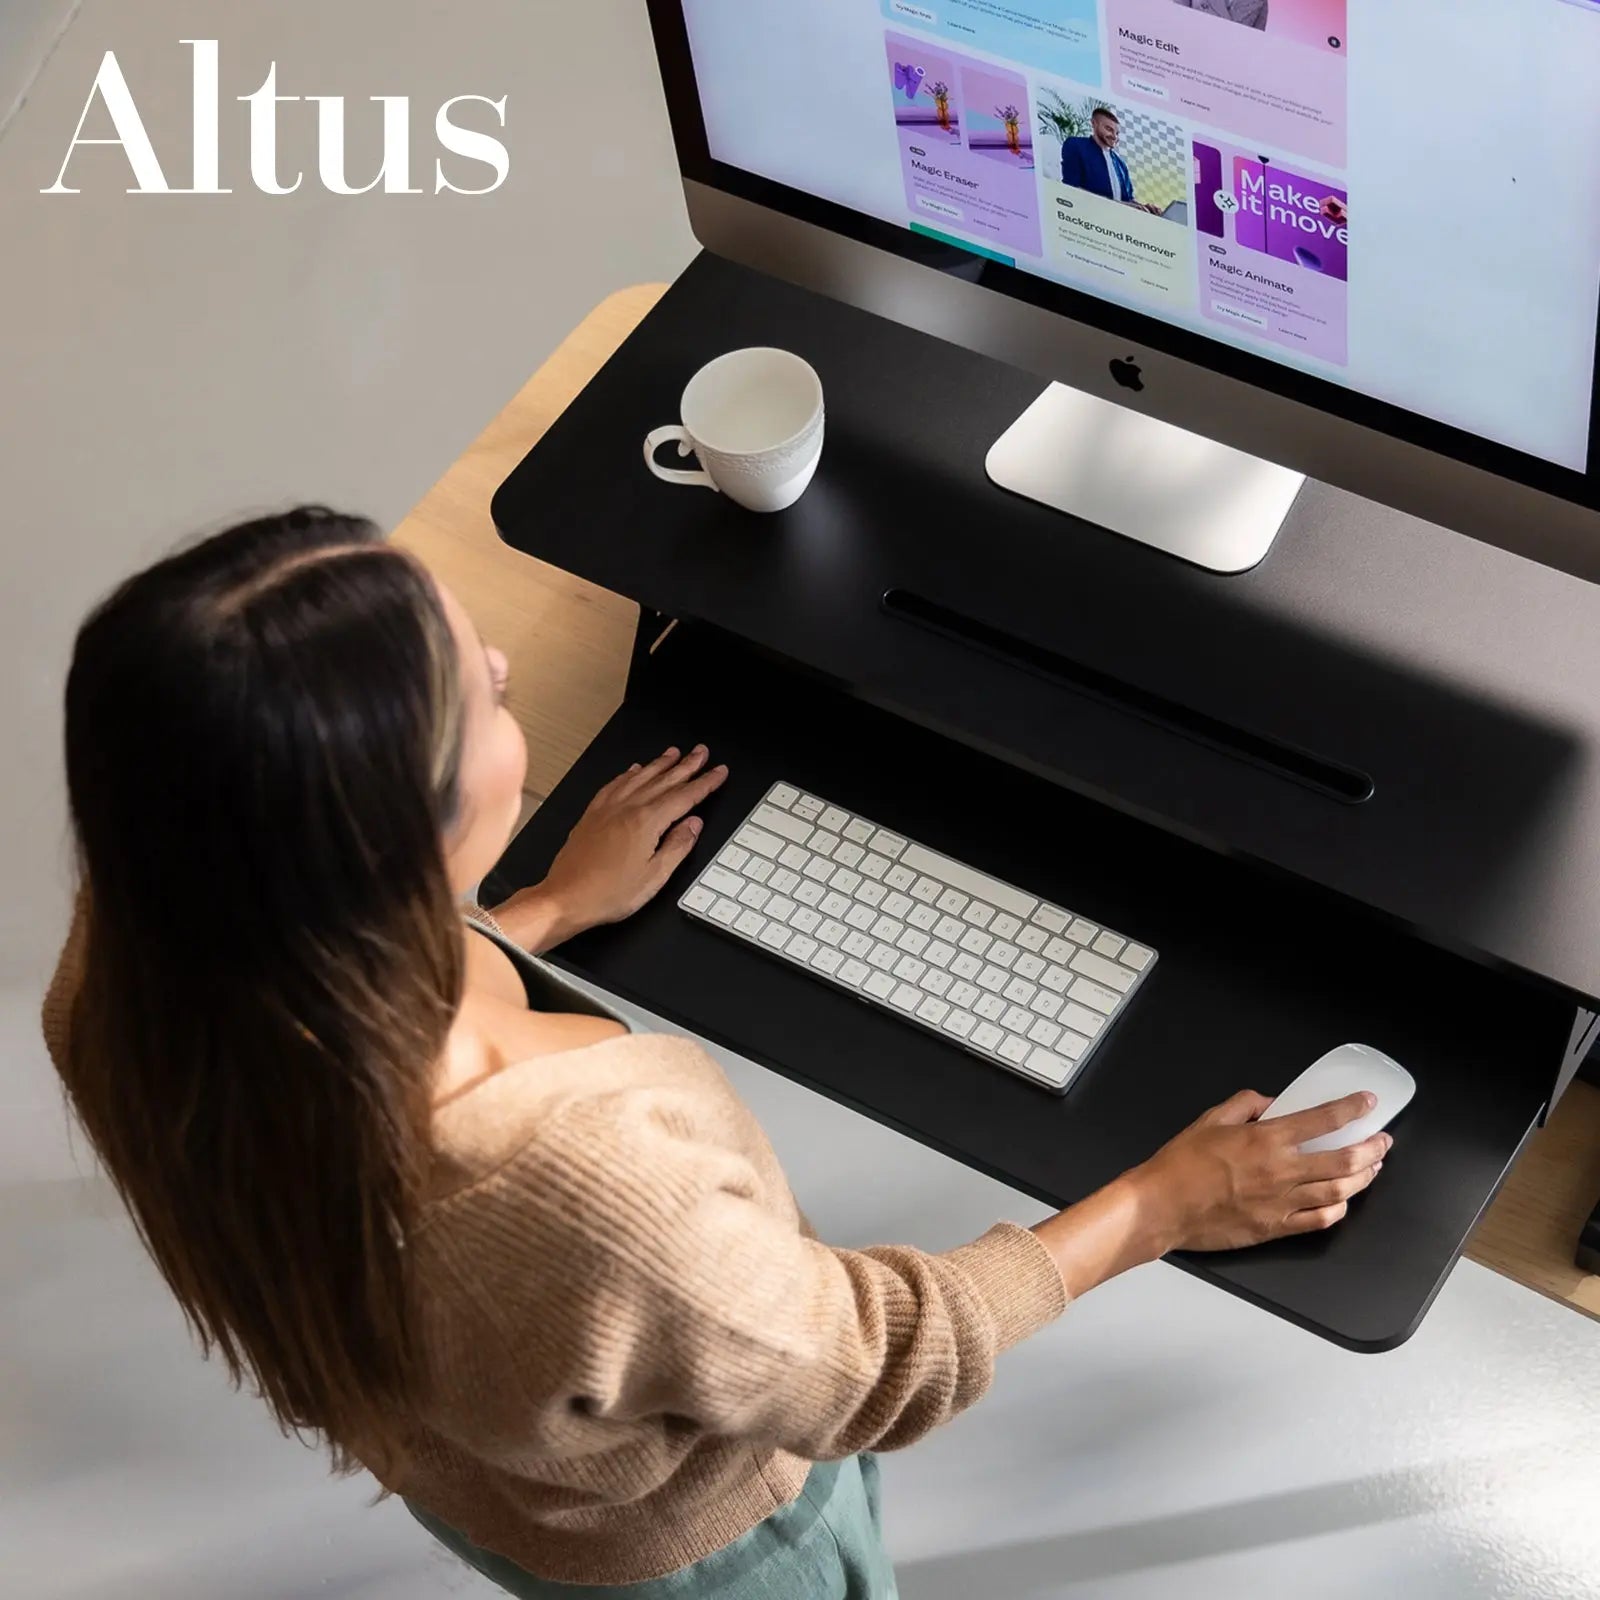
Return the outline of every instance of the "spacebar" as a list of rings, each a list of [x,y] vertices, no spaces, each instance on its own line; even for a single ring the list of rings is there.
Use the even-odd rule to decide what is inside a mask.
[[[999,881],[915,844],[910,844],[901,854],[898,863],[1025,920],[1032,916],[1038,901]]]

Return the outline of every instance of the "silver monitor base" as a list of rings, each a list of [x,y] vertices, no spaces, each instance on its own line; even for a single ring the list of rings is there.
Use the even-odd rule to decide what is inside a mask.
[[[1257,565],[1267,554],[1305,480],[1305,476],[1060,384],[1052,384],[991,449],[986,463],[990,479],[1003,488],[1218,573],[1240,573]]]

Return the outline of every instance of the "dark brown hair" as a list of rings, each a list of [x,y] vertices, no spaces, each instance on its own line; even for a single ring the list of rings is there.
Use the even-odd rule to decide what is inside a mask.
[[[219,534],[129,580],[89,617],[78,637],[66,695],[66,770],[83,882],[87,940],[63,1071],[72,1104],[205,1350],[219,1351],[235,1383],[248,1375],[285,1429],[321,1434],[340,1468],[383,1465],[415,1379],[403,1250],[424,1170],[428,1086],[460,999],[463,943],[441,843],[457,811],[461,729],[456,649],[435,588],[413,560],[379,542],[370,524],[314,507]]]

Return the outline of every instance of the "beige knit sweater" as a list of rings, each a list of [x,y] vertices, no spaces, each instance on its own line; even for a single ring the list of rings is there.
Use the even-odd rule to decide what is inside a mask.
[[[708,1054],[685,1039],[636,1035],[510,1067],[436,1110],[432,1196],[409,1244],[426,1384],[409,1419],[410,1459],[388,1484],[486,1548],[551,1581],[625,1585],[675,1571],[730,1543],[797,1496],[812,1462],[909,1444],[972,1404],[988,1389],[997,1355],[1055,1318],[1065,1306],[1063,1283],[1047,1251],[1029,1231],[1003,1224],[975,1243],[939,1256],[904,1248],[833,1250],[808,1235],[770,1145]],[[46,1037],[60,1049],[72,984],[58,980],[46,1008]]]

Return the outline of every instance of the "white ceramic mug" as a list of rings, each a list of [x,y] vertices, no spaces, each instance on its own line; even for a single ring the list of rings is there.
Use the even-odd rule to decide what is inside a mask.
[[[764,347],[738,350],[719,357],[700,370],[688,384],[681,401],[682,424],[655,429],[645,440],[644,455],[651,472],[668,483],[712,488],[749,510],[766,513],[781,511],[794,504],[810,484],[820,460],[824,435],[824,402],[821,381],[809,363],[785,350]],[[654,459],[658,447],[677,440],[680,456],[696,455],[702,470],[690,471],[663,467]]]

